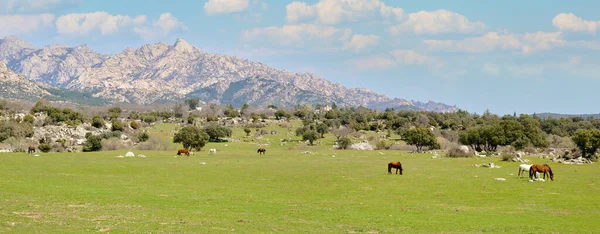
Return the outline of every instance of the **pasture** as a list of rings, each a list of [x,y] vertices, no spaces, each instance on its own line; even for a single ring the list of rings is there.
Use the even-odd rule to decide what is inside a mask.
[[[525,179],[517,179],[518,163],[501,162],[499,158],[433,159],[427,154],[411,154],[399,151],[334,151],[325,146],[309,149],[315,154],[302,154],[303,150],[289,150],[280,146],[268,148],[266,154],[260,156],[253,145],[209,143],[203,151],[189,157],[174,158],[175,152],[142,151],[148,158],[114,158],[126,152],[66,153],[49,153],[36,157],[22,153],[0,154],[0,232],[29,233],[71,233],[94,232],[127,233],[300,233],[312,232],[339,233],[520,233],[590,233],[600,230],[597,180],[598,164],[584,165],[549,164],[557,174],[554,182],[529,182]],[[387,175],[387,162],[400,159],[404,168],[404,175]],[[501,169],[477,168],[472,164],[489,162],[501,165]],[[218,148],[217,155],[207,155],[208,148]],[[507,181],[494,181],[496,177],[506,177]],[[541,159],[531,158],[533,163],[543,163]]]

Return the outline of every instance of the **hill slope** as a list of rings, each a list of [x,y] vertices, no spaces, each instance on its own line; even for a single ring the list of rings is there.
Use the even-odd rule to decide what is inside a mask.
[[[93,96],[118,102],[148,104],[159,101],[180,101],[186,98],[196,97],[208,101],[216,101],[222,103],[261,105],[269,104],[288,105],[326,103],[334,102],[342,106],[365,106],[371,108],[403,107],[410,106],[420,109],[444,112],[457,110],[456,107],[434,102],[422,103],[397,98],[393,99],[366,89],[344,87],[340,84],[331,82],[309,73],[294,73],[272,68],[264,64],[234,57],[204,52],[179,39],[172,45],[164,43],[148,44],[136,49],[128,48],[115,55],[106,55],[98,53],[84,45],[75,47],[60,45],[49,46],[39,49],[18,38],[11,36],[0,40],[0,60],[8,61],[8,67],[32,80],[44,83],[56,88],[61,88],[82,93],[88,93]]]

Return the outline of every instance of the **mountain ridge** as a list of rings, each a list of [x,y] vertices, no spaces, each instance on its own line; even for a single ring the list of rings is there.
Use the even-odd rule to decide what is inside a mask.
[[[33,81],[40,82],[56,88],[90,94],[94,97],[118,102],[148,104],[161,100],[172,101],[180,101],[187,98],[201,98],[207,102],[217,102],[227,104],[246,102],[251,105],[265,105],[277,103],[284,106],[335,102],[341,106],[361,106],[380,109],[408,106],[413,106],[419,109],[446,112],[457,111],[457,107],[435,102],[417,102],[399,98],[391,98],[363,88],[348,88],[310,73],[296,73],[275,69],[262,63],[236,57],[204,52],[179,38],[173,45],[162,42],[144,45],[138,48],[127,48],[118,53],[110,55],[98,53],[84,44],[73,47],[61,45],[46,46],[42,48],[36,48],[22,39],[11,36],[0,40],[0,60],[6,60],[9,68]],[[247,86],[235,88],[231,84]]]

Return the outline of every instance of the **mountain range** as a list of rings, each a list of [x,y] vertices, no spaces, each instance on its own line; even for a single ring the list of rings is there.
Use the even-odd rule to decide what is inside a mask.
[[[238,106],[244,103],[257,106],[291,106],[307,104],[328,104],[334,102],[341,106],[362,106],[378,109],[392,108],[401,109],[413,109],[444,112],[457,111],[457,107],[435,102],[422,102],[388,97],[363,88],[347,88],[338,83],[334,83],[310,73],[294,73],[269,67],[265,64],[236,57],[204,52],[179,38],[173,45],[162,42],[144,45],[139,48],[126,48],[122,52],[110,55],[98,53],[85,45],[71,47],[64,45],[52,45],[38,48],[23,40],[14,36],[8,36],[0,40],[0,60],[7,65],[0,65],[1,74],[7,74],[0,77],[2,88],[2,97],[19,98],[17,94],[22,94],[22,100],[43,96],[59,99],[65,99],[76,102],[84,100],[100,103],[117,102],[143,104],[150,104],[156,102],[174,102],[192,98],[199,98],[205,102],[216,102]]]

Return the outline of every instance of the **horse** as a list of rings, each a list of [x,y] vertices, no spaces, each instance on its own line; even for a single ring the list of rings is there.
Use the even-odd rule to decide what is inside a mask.
[[[396,169],[396,174],[398,174],[398,171],[401,176],[403,171],[402,166],[403,165],[399,162],[391,162],[389,163],[388,164],[388,173],[391,174],[392,174],[391,169],[394,168]]]
[[[213,148],[214,149],[209,149],[208,153],[211,154],[216,154],[216,152],[217,150]]]
[[[185,155],[190,156],[190,154],[189,150],[185,149],[179,149],[177,153],[178,157],[179,156],[182,154],[187,154]]]
[[[525,171],[529,172],[532,165],[533,164],[522,164],[519,166],[518,177],[518,178],[522,178],[522,175],[526,174],[524,173]],[[536,173],[536,177],[539,177],[539,173]]]
[[[265,154],[266,150],[265,148],[259,148],[257,151],[257,153],[261,154]]]
[[[544,180],[546,178],[546,174],[549,174],[550,179],[553,181],[554,181],[553,177],[554,178],[552,170],[547,163],[542,165],[538,164],[533,164],[530,168],[529,175],[530,179],[534,179],[533,178],[534,173],[542,172],[544,176]]]
[[[34,146],[29,146],[28,149],[28,153],[35,153],[36,149],[36,147]]]

